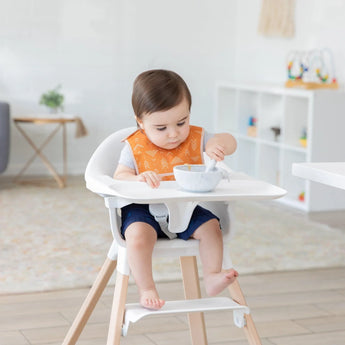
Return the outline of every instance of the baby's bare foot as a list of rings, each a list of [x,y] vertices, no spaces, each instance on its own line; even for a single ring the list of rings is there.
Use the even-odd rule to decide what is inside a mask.
[[[140,304],[144,307],[150,309],[157,310],[161,308],[165,303],[165,301],[159,298],[159,296],[156,290],[144,290],[140,291]]]
[[[214,296],[218,294],[223,291],[226,287],[233,283],[238,275],[237,271],[233,269],[230,270],[226,272],[212,273],[204,277],[205,286],[207,294],[210,296]]]

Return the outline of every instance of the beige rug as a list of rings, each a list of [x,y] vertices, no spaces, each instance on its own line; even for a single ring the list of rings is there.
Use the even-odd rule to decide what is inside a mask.
[[[88,286],[93,282],[105,258],[112,240],[109,227],[107,210],[104,206],[102,198],[86,190],[82,177],[69,178],[67,189],[58,189],[54,183],[39,186],[31,185],[15,185],[0,178],[0,293],[13,293]],[[235,206],[236,232],[230,248],[234,265],[241,274],[282,270],[292,270],[317,267],[345,266],[345,227],[341,225],[335,228],[308,220],[306,215],[284,208],[275,202],[266,203],[240,202]],[[178,262],[174,260],[154,260],[155,280],[179,279],[180,275]]]

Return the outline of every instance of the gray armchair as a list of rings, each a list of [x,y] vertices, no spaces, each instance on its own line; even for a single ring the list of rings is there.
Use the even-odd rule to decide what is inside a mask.
[[[0,102],[0,173],[4,171],[7,167],[9,155],[10,141],[10,108],[8,103]]]

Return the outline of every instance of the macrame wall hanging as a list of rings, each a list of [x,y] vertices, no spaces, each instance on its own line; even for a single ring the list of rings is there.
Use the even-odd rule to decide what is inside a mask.
[[[295,22],[294,18],[295,12],[295,0],[262,0],[262,4],[259,23],[258,30],[259,34],[266,36],[293,37],[295,32]]]

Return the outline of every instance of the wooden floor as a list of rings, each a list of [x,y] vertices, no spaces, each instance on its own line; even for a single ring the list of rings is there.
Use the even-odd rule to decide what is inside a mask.
[[[339,268],[286,272],[269,273],[240,276],[240,283],[249,305],[263,345],[345,345],[345,267]],[[0,345],[39,345],[60,345],[88,290],[89,289],[73,289],[49,292],[0,296]],[[181,345],[190,344],[187,322],[185,315],[156,317],[147,318],[129,327],[129,335],[121,340],[121,344],[140,345]],[[243,331],[234,326],[231,312],[214,312],[205,314],[209,344],[219,344],[240,345],[247,344]],[[105,345],[113,290],[111,286],[106,289],[78,343],[82,345]],[[168,299],[183,299],[182,282],[158,283],[161,297]],[[129,286],[128,302],[137,302],[138,296],[134,285]]]

